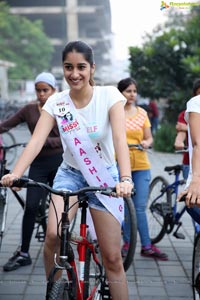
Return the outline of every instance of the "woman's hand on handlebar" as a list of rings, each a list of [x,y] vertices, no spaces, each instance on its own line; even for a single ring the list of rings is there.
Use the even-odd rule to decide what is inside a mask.
[[[179,194],[177,198],[177,201],[180,201],[183,196],[185,195],[185,202],[186,206],[190,208],[195,206],[200,207],[200,183],[196,184],[198,183],[194,180],[192,180],[188,188]]]
[[[116,184],[116,191],[117,197],[130,197],[133,190],[134,186],[133,182],[126,181],[122,181]]]
[[[150,148],[150,145],[148,141],[146,140],[142,140],[141,143],[140,143],[143,148],[143,149],[147,149]]]
[[[13,185],[13,181],[18,179],[19,177],[13,173],[10,173],[5,175],[1,178],[1,182],[2,186],[9,187],[11,187]],[[17,191],[21,189],[21,188],[14,187],[13,189]]]

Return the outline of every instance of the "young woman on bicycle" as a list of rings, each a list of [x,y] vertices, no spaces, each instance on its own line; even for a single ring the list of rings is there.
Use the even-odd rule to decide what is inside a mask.
[[[192,98],[187,102],[187,106],[185,114],[185,118],[189,127],[188,132],[189,157],[190,159],[190,168],[185,190],[179,194],[177,201],[184,195],[186,195],[186,206],[193,209],[187,210],[196,222],[200,223],[200,164],[200,133],[199,129],[200,123],[200,94],[199,87],[196,93],[197,95]],[[199,78],[196,82],[200,82]]]
[[[0,133],[6,132],[20,124],[25,123],[28,127],[31,134],[32,134],[41,113],[42,108],[49,96],[51,96],[56,91],[56,81],[54,77],[51,73],[43,72],[38,75],[35,80],[35,89],[37,100],[26,105],[5,121],[0,124]],[[30,265],[32,262],[29,253],[30,243],[34,228],[35,220],[40,200],[46,198],[46,193],[43,189],[39,188],[34,189],[28,188],[26,196],[26,203],[22,223],[21,245],[20,250],[15,252],[14,254],[3,267],[4,271],[10,271],[15,270],[23,266]],[[29,178],[52,185],[54,176],[55,176],[57,169],[61,162],[63,150],[58,129],[55,124],[48,136],[40,152],[31,164],[29,171]]]
[[[105,86],[98,87],[94,85],[93,77],[95,69],[92,47],[81,41],[68,42],[63,52],[62,58],[65,81],[69,84],[69,89],[50,97],[44,106],[41,116],[31,139],[17,163],[12,173],[1,178],[3,185],[10,186],[15,178],[20,177],[39,151],[43,144],[56,119],[64,148],[63,162],[59,169],[55,178],[53,188],[58,189],[65,189],[76,190],[88,185],[116,185],[116,191],[118,198],[100,198],[95,195],[89,195],[89,205],[97,236],[110,289],[112,300],[128,300],[128,292],[126,276],[124,272],[120,246],[121,238],[121,224],[124,216],[122,196],[130,196],[133,186],[131,178],[130,164],[126,139],[124,109],[125,98],[115,87]],[[56,247],[57,237],[56,227],[57,221],[52,203],[49,210],[48,226],[45,243],[44,254],[46,272],[47,278],[53,265],[53,255]],[[63,201],[58,195],[53,198],[59,220],[63,209]],[[115,152],[118,161],[121,177],[119,181],[115,159]]]
[[[187,102],[187,106],[186,111],[183,111],[184,113],[185,122],[186,126],[185,130],[187,130],[186,132],[186,136],[189,149],[189,156],[187,152],[189,162],[188,163],[188,173],[186,185],[186,190],[178,196],[178,199],[180,199],[182,195],[186,193],[187,189],[191,182],[192,191],[194,181],[196,186],[196,176],[192,176],[195,174],[194,169],[198,168],[198,164],[196,165],[195,161],[198,157],[197,153],[198,151],[198,133],[196,132],[196,128],[198,129],[199,112],[200,102],[200,78],[196,78],[198,79],[194,80],[193,87],[193,98],[189,101]],[[187,211],[194,220],[198,223],[200,223],[200,208],[195,206],[193,202],[191,204],[189,199],[190,197],[188,194],[186,203],[187,205]],[[193,159],[192,158],[194,152],[196,154],[195,155]],[[189,132],[188,130],[188,124],[190,128]],[[192,202],[196,199],[191,199]],[[194,149],[193,145],[195,145]],[[191,165],[191,170],[190,168]]]
[[[137,224],[142,246],[141,251],[141,255],[144,256],[162,260],[166,260],[168,259],[167,255],[151,244],[149,234],[146,213],[146,207],[148,199],[149,189],[149,185],[151,177],[150,170],[150,163],[146,151],[141,151],[133,148],[129,148],[129,153],[131,164],[131,169],[132,179],[134,182],[136,193],[133,197],[133,201],[135,206],[137,218]],[[135,80],[131,78],[124,78],[118,84],[118,90],[126,97],[127,101],[125,105],[126,128],[127,142],[129,144],[141,144],[144,149],[148,149],[151,145],[153,141],[150,122],[146,111],[142,108],[136,105],[137,89],[137,85]],[[128,222],[125,222],[123,228],[124,244],[122,248],[122,255],[125,255],[129,247]]]

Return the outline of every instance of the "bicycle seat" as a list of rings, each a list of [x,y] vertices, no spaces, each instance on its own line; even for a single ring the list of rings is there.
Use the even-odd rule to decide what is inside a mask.
[[[164,169],[164,171],[170,172],[171,171],[181,171],[182,169],[182,165],[175,165],[173,166],[166,166]]]

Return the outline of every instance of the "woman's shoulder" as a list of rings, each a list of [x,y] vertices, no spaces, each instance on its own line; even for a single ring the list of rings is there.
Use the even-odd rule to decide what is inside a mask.
[[[69,90],[63,90],[65,91],[57,92],[55,93],[48,98],[48,103],[51,104],[49,103],[54,103],[61,100],[64,100],[66,96],[67,95],[69,94]]]
[[[185,111],[191,111],[191,109],[195,109],[199,110],[200,108],[200,95],[198,95],[196,96],[191,98],[187,103],[187,110]]]
[[[97,91],[102,92],[109,92],[116,91],[117,89],[117,91],[119,90],[115,87],[110,85],[107,85],[103,86],[96,86],[94,87]]]
[[[147,116],[147,111],[143,108],[139,106],[137,106],[138,113],[142,114],[143,115]]]

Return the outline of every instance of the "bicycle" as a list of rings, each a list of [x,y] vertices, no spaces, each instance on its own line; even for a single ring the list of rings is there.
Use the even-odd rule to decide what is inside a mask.
[[[180,220],[186,209],[185,206],[178,211],[176,199],[177,199],[178,191],[179,186],[185,185],[185,179],[179,179],[182,169],[182,165],[177,164],[179,165],[167,166],[163,169],[170,175],[174,175],[175,177],[174,181],[170,184],[163,176],[158,176],[154,178],[150,184],[149,198],[148,203],[148,215],[147,213],[149,228],[150,236],[152,244],[159,243],[157,242],[161,241],[165,234],[170,234],[173,230],[176,224],[177,227],[173,234],[176,238],[181,239],[185,238],[183,234],[178,232],[182,224]]]
[[[111,299],[101,258],[97,240],[91,240],[86,221],[87,217],[88,198],[87,195],[88,192],[99,193],[109,196],[113,196],[116,188],[104,187],[86,187],[77,191],[68,191],[56,190],[50,187],[49,185],[31,180],[27,178],[22,178],[14,182],[13,186],[24,187],[37,187],[39,186],[54,194],[62,196],[64,203],[64,208],[61,219],[56,226],[61,227],[59,263],[57,261],[57,255],[55,252],[54,261],[54,266],[49,275],[46,294],[46,300],[59,300],[63,299],[68,300],[74,300]],[[135,228],[134,207],[130,198],[123,198],[126,204],[130,215],[130,227],[131,239],[128,253],[123,262],[125,271],[129,268],[133,258],[133,254],[135,250],[135,243],[137,228]],[[69,207],[69,196],[78,196],[77,202],[81,208],[81,213],[80,234],[70,233],[69,230],[69,219],[68,214],[71,207]],[[79,256],[80,271],[78,275],[77,265],[73,249],[72,244],[76,244]],[[55,274],[60,270],[66,270],[65,277],[62,277],[58,280],[54,280]]]
[[[199,224],[193,220],[194,230],[194,242],[193,246],[192,265],[192,282],[193,296],[193,300],[199,300],[200,298],[200,224]],[[185,202],[185,196],[183,196],[180,200],[180,202]]]
[[[151,153],[151,149],[150,151],[151,147],[148,147],[148,149],[144,148],[141,144],[128,144],[129,149],[130,148],[134,148],[141,151],[146,151]]]
[[[46,197],[46,198],[40,200],[35,222],[35,238],[40,242],[44,242],[46,231],[48,214],[48,210],[50,201],[50,194],[48,193]],[[0,190],[0,249],[2,248],[1,247],[3,236],[5,230],[6,220],[8,205],[8,189],[4,187],[1,187]],[[17,149],[17,147],[23,147],[27,144],[25,143],[16,143],[9,146],[3,146],[5,145],[0,146],[0,151],[2,151],[2,159],[0,162],[0,178],[4,175],[10,172],[7,168],[7,152],[9,152],[13,149]],[[20,205],[23,210],[25,206],[25,201],[22,196],[17,192],[12,189],[9,189],[12,193]],[[76,218],[77,216],[76,214],[71,225],[70,230],[71,231],[73,230],[76,222]]]
[[[2,145],[6,147],[7,146],[16,144],[16,140],[14,135],[9,131],[1,134],[2,140]],[[15,147],[9,149],[9,156],[7,158],[7,166],[13,165],[12,164],[14,161],[17,155],[17,148]]]
[[[6,220],[8,205],[8,189],[5,187],[0,187],[0,248],[1,250],[1,246],[4,232],[5,228]],[[6,158],[6,154],[10,149],[19,147],[20,146],[25,146],[25,144],[23,143],[17,143],[19,144],[14,144],[10,146],[0,146],[0,151],[2,151],[2,159],[0,162],[0,178],[4,175],[8,173],[9,173],[9,171],[6,167],[6,162],[7,162]],[[18,201],[21,206],[24,207],[24,202],[22,198],[16,191],[12,190],[11,190],[13,194]]]

